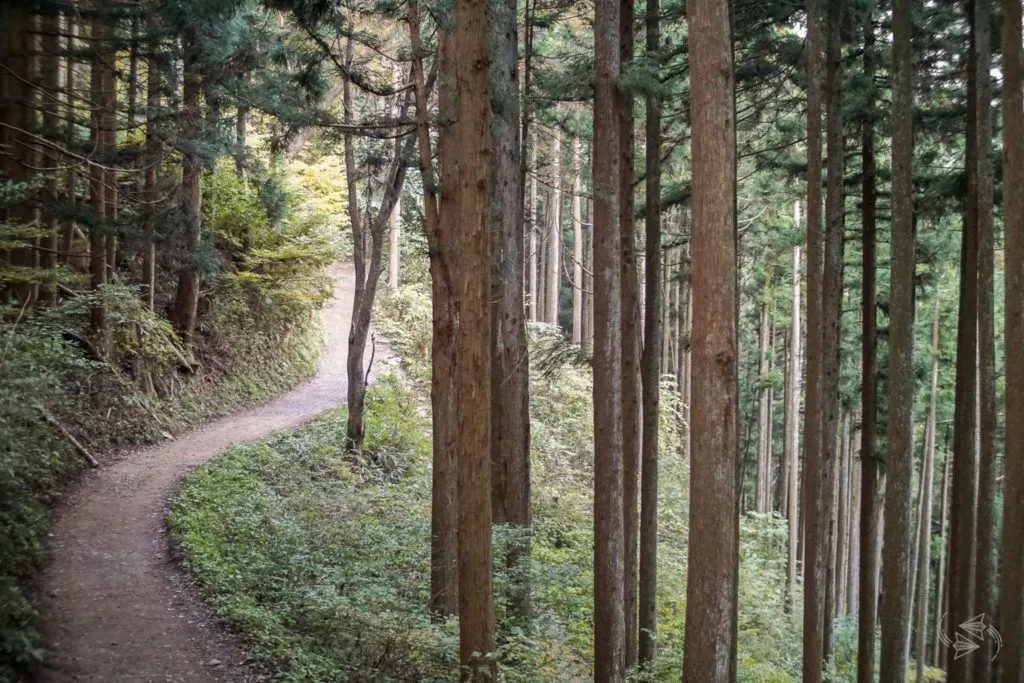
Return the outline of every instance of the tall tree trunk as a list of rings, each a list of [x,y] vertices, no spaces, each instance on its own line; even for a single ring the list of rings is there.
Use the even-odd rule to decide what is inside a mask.
[[[531,522],[529,383],[529,366],[523,293],[524,267],[523,255],[524,221],[522,206],[520,143],[517,54],[517,17],[515,0],[488,3],[491,32],[491,100],[493,112],[490,217],[491,221],[492,383],[491,445],[492,511],[493,522],[517,525],[522,532],[506,560],[516,579],[509,608],[512,613],[524,618],[530,612],[530,543],[528,533]]]
[[[580,176],[581,162],[581,143],[579,137],[573,137],[573,177],[571,207],[571,216],[573,227],[573,297],[572,340],[574,344],[582,345],[584,334],[582,327],[583,315],[583,258],[583,224],[581,212],[581,180]]]
[[[769,371],[769,348],[771,341],[769,306],[766,299],[761,303],[761,310],[758,339],[759,343],[758,389],[758,442],[756,472],[755,508],[758,513],[767,514],[771,508],[771,464],[770,433],[769,388],[767,382]],[[771,282],[765,282],[765,297],[771,286]]]
[[[64,115],[66,119],[65,136],[69,142],[75,139],[76,128],[75,123],[76,90],[78,86],[75,76],[75,64],[74,53],[77,48],[76,41],[78,28],[73,11],[65,12],[66,47],[67,55],[65,59],[66,76],[65,81]],[[60,248],[63,263],[70,263],[70,255],[77,225],[73,215],[78,206],[77,187],[78,169],[76,164],[69,164],[65,177],[65,202],[68,208],[69,216],[65,219]]]
[[[626,639],[626,668],[632,668],[637,662],[637,615],[638,603],[637,586],[639,519],[639,476],[641,441],[640,335],[642,331],[634,211],[635,204],[634,195],[635,158],[634,147],[634,93],[628,84],[620,82],[618,111],[620,167],[619,199],[621,256],[622,376],[621,380],[623,433],[623,494],[625,555],[624,560],[624,612]],[[621,0],[620,21],[620,63],[624,72],[632,62],[634,47],[634,5],[632,0]]]
[[[529,242],[527,258],[528,262],[530,303],[530,320],[536,322],[542,319],[541,313],[542,299],[539,289],[538,267],[540,259],[538,237],[539,228],[538,221],[539,202],[538,195],[537,166],[537,139],[536,128],[532,128],[531,133],[530,158],[529,222],[528,228]]]
[[[450,209],[450,194],[441,203],[433,168],[429,122],[429,99],[423,67],[424,50],[421,38],[420,6],[414,1],[409,3],[408,13],[412,51],[412,71],[415,100],[419,167],[421,173],[424,201],[425,229],[429,245],[432,292],[432,372],[431,385],[432,431],[431,576],[431,613],[441,618],[458,612],[457,553],[457,491],[454,452],[454,441],[458,428],[454,403],[455,389],[454,320],[451,267],[447,259],[452,250],[447,241],[450,235],[441,229],[440,217],[442,209]],[[439,35],[438,60],[451,58],[450,33],[443,32]],[[442,126],[438,138],[439,149],[450,143],[450,132]],[[451,106],[451,97],[441,88],[438,106],[443,109]]]
[[[798,244],[793,250],[793,284],[790,352],[786,398],[786,422],[785,457],[788,463],[788,505],[787,509],[788,529],[788,560],[787,583],[790,609],[795,612],[797,604],[797,551],[799,543],[799,480],[800,476],[799,451],[799,418],[802,353],[801,310],[801,285],[802,263],[801,248]],[[799,202],[796,201],[794,211],[795,225],[799,228]]]
[[[862,339],[861,354],[862,376],[861,407],[861,464],[859,533],[860,553],[858,600],[858,638],[857,683],[873,683],[875,666],[875,639],[877,619],[878,567],[876,560],[878,556],[877,541],[881,524],[879,498],[879,479],[876,449],[877,419],[876,218],[875,105],[875,32],[872,5],[867,13],[864,28],[864,66],[865,82],[869,84],[867,93],[868,111],[862,124],[862,197],[861,210],[862,232]]]
[[[805,405],[803,499],[804,568],[803,679],[808,683],[821,683],[825,640],[825,594],[828,541],[827,534],[828,515],[825,506],[827,480],[823,453],[822,416],[824,405],[822,393],[823,349],[823,244],[821,230],[822,119],[821,114],[822,99],[821,78],[823,57],[822,48],[821,4],[819,0],[807,0],[808,93],[807,98],[808,133],[807,272],[807,385]]]
[[[859,531],[861,514],[861,489],[862,467],[856,463],[859,459],[859,454],[855,455],[856,444],[860,443],[860,431],[855,429],[851,436],[850,477],[850,489],[851,507],[848,532],[849,544],[849,554],[847,590],[847,602],[846,613],[851,614],[857,614],[859,602],[860,568],[860,556],[861,540]]]
[[[185,217],[183,236],[184,243],[183,264],[179,271],[174,316],[174,328],[184,339],[190,339],[195,327],[200,291],[199,252],[201,244],[201,204],[202,200],[201,185],[202,163],[199,153],[198,146],[202,123],[200,108],[201,81],[198,49],[195,36],[186,36],[184,40],[185,47],[184,62],[184,81],[182,123],[186,146],[183,153],[182,204]]]
[[[160,67],[157,57],[158,42],[152,39],[148,46],[149,51],[146,62],[147,77],[146,118],[146,168],[144,173],[143,194],[146,204],[143,221],[142,272],[143,295],[147,306],[151,311],[155,310],[156,270],[155,227],[155,206],[158,199],[158,191],[157,187],[160,146],[160,131],[158,121],[161,99],[161,84]],[[156,31],[156,19],[151,17],[148,27],[150,31]]]
[[[848,523],[850,502],[849,497],[850,475],[850,419],[849,410],[843,406],[841,414],[840,442],[838,466],[838,503],[836,533],[836,579],[835,583],[836,606],[835,613],[837,617],[846,614],[846,594],[849,548]]]
[[[1005,391],[1004,481],[1002,582],[1000,592],[1001,630],[1004,642],[1001,658],[1001,683],[1022,683],[1024,679],[1024,526],[1021,522],[1024,518],[1024,392],[1017,390]],[[1024,59],[1022,55],[1021,4],[1018,0],[1003,0],[1002,45],[1004,72],[1003,183],[1006,188],[1024,188]],[[1004,339],[1009,340],[1024,340],[1024,299],[1019,295],[1024,289],[1024,195],[1017,190],[1004,194],[1005,278]],[[1005,346],[1005,379],[1007,387],[1024,387],[1024,356],[1015,344]]]
[[[38,59],[40,89],[45,93],[41,96],[42,122],[41,134],[53,138],[59,138],[61,102],[58,95],[62,86],[62,75],[59,40],[60,26],[60,14],[53,12],[40,16],[40,55]],[[45,175],[44,198],[41,215],[46,234],[43,245],[45,249],[40,253],[40,268],[47,270],[56,266],[59,247],[59,225],[58,216],[54,209],[58,202],[57,176],[54,172]],[[42,156],[40,167],[58,168],[62,158],[49,149]],[[51,302],[56,300],[56,288],[50,285],[48,292]]]
[[[923,466],[922,498],[918,542],[918,569],[916,606],[915,665],[917,683],[922,683],[924,676],[928,605],[932,510],[933,473],[936,437],[936,420],[939,366],[939,301],[936,297],[933,316],[931,388],[925,440],[925,456]]]
[[[597,0],[595,7],[595,34],[604,37],[595,44],[595,78],[593,164],[594,337],[593,388],[594,422],[594,637],[595,682],[600,683],[623,680],[625,675],[626,640],[624,600],[624,544],[623,475],[622,331],[620,190],[621,166],[618,83],[620,77],[621,7],[619,0]]]
[[[686,7],[690,40],[693,182],[692,263],[693,325],[702,332],[692,340],[694,385],[701,388],[692,396],[691,438],[692,442],[690,498],[707,502],[691,506],[683,680],[732,681],[736,679],[738,556],[738,454],[737,293],[735,137],[734,85],[728,3],[707,0],[691,0]]]
[[[389,291],[393,292],[397,291],[399,284],[400,262],[400,244],[401,228],[402,198],[400,194],[396,199],[395,206],[390,218],[388,272],[388,285]],[[518,168],[516,172],[518,176]]]
[[[996,538],[995,500],[999,492],[997,456],[996,358],[995,345],[993,201],[992,134],[991,34],[990,0],[974,0],[977,4],[976,15],[977,55],[977,100],[975,104],[978,128],[977,167],[978,292],[978,369],[979,413],[978,492],[977,496],[975,602],[972,614],[985,613],[991,619],[996,612]],[[985,637],[972,661],[974,681],[990,681],[993,677],[993,640]]]
[[[912,598],[907,578],[911,573],[911,505],[913,472],[914,338],[914,237],[912,170],[913,144],[913,101],[911,0],[895,0],[893,19],[894,42],[892,89],[893,152],[891,257],[890,280],[889,373],[887,404],[885,528],[883,551],[881,642],[880,673],[886,681],[901,681],[906,679]]]
[[[653,92],[646,97],[645,208],[645,262],[644,341],[641,360],[642,398],[642,424],[640,540],[638,616],[638,662],[643,666],[653,661],[656,654],[657,616],[657,557],[660,376],[663,336],[662,238],[661,213],[661,98],[659,93]],[[656,74],[660,73],[660,0],[646,0],[646,58]]]
[[[561,280],[562,200],[561,143],[561,131],[556,127],[552,153],[552,191],[550,197],[548,235],[548,255],[546,273],[546,302],[545,311],[547,324],[559,325],[559,301]]]
[[[979,77],[981,73],[977,29],[980,14],[987,22],[987,12],[983,12],[984,2],[967,1],[966,5],[970,29],[967,82],[968,95],[966,149],[967,196],[961,256],[960,306],[958,322],[954,419],[954,458],[952,502],[957,514],[953,516],[950,537],[948,585],[949,589],[949,606],[947,624],[951,629],[975,616],[974,587],[977,528],[976,524],[978,476],[976,444],[978,321],[978,137]],[[948,656],[950,682],[957,683],[969,681],[972,666],[971,657],[956,658],[951,646]]]
[[[107,284],[107,251],[106,246],[108,209],[105,189],[106,173],[101,165],[93,163],[90,167],[89,196],[92,213],[89,229],[90,259],[90,283],[92,290]],[[103,44],[106,39],[106,29],[101,21],[95,21],[91,27],[91,37],[94,52],[90,70],[90,97],[96,99],[97,105],[91,108],[91,122],[90,141],[94,149],[103,151],[106,138],[103,128],[107,121],[104,110],[104,67],[105,52]],[[105,350],[107,345],[108,323],[105,307],[97,303],[90,308],[91,329],[98,341],[97,348]]]
[[[944,449],[944,455],[942,489],[942,497],[939,534],[940,550],[934,612],[935,618],[933,638],[933,666],[944,667],[944,655],[946,651],[942,643],[942,638],[945,632],[945,626],[943,616],[948,608],[948,588],[945,579],[948,556],[948,539],[947,530],[949,519],[950,486],[952,469],[952,458],[947,445]]]
[[[400,242],[402,222],[402,195],[400,192],[396,198],[395,205],[390,218],[388,269],[388,287],[391,292],[397,291],[399,284],[400,262]],[[400,92],[405,75],[397,64],[393,66],[392,79],[395,89]],[[402,116],[403,102],[403,95],[395,95],[392,104],[392,115],[396,121]],[[516,148],[515,152],[518,156],[518,128],[514,136]],[[519,195],[512,206],[519,209]],[[517,182],[521,169],[517,167],[515,173]]]
[[[822,380],[821,384],[822,414],[821,437],[822,469],[826,534],[824,546],[833,557],[836,543],[834,520],[836,509],[835,493],[839,404],[840,358],[843,290],[844,240],[844,154],[842,108],[842,86],[843,82],[841,29],[845,3],[841,0],[828,2],[826,60],[827,187],[826,208],[826,229],[824,245],[822,319]],[[835,612],[835,590],[836,568],[834,562],[828,562],[825,573],[825,604],[823,628],[823,659],[830,660],[832,652],[833,619]]]
[[[495,645],[492,570],[491,491],[491,377],[492,373],[490,297],[492,292],[490,269],[478,265],[491,263],[490,220],[491,97],[489,88],[487,3],[482,0],[456,0],[454,6],[454,29],[452,71],[443,71],[444,76],[453,80],[458,97],[451,132],[451,146],[441,150],[452,154],[441,158],[442,170],[446,191],[455,192],[455,213],[442,224],[444,230],[452,230],[455,261],[452,268],[457,316],[455,343],[456,357],[455,382],[458,429],[455,445],[457,467],[460,654],[463,680],[493,680],[496,676],[493,652]]]
[[[590,201],[585,199],[583,203],[585,208],[585,221],[583,225],[583,247],[582,256],[584,260],[582,308],[581,314],[582,348],[586,355],[592,354],[594,329],[593,322],[593,246],[592,213],[590,209]]]

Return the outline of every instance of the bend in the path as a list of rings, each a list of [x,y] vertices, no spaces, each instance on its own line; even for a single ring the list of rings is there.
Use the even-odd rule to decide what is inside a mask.
[[[50,656],[40,678],[44,681],[237,681],[246,678],[245,669],[228,640],[212,625],[204,607],[195,601],[194,591],[185,588],[169,555],[164,520],[167,498],[193,466],[205,462],[232,445],[262,438],[276,431],[296,427],[325,410],[343,403],[347,391],[345,366],[354,279],[351,265],[335,268],[335,296],[321,312],[326,342],[317,376],[282,397],[259,408],[219,420],[197,431],[86,473],[55,515],[50,542],[51,560],[43,581],[43,615]]]

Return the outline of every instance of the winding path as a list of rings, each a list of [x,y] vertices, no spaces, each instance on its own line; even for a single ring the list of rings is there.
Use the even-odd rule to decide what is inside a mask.
[[[280,398],[254,410],[215,421],[204,428],[86,472],[56,512],[50,538],[51,562],[43,578],[43,617],[50,654],[39,678],[43,681],[166,681],[209,682],[257,680],[261,677],[247,668],[243,650],[218,628],[193,587],[174,562],[164,523],[167,500],[191,468],[212,458],[233,444],[256,440],[275,432],[305,423],[323,411],[343,403],[346,392],[345,362],[355,280],[351,265],[335,268],[335,296],[321,312],[326,342],[318,373],[314,378]]]

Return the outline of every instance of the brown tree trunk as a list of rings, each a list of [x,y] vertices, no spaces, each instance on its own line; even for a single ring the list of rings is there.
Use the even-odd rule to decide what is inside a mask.
[[[925,440],[925,456],[923,466],[921,514],[918,539],[918,571],[916,601],[915,666],[917,683],[922,683],[924,676],[928,605],[932,510],[933,477],[936,436],[936,419],[939,369],[939,301],[936,297],[933,316],[931,388]]]
[[[396,292],[399,286],[400,262],[400,241],[402,222],[402,194],[400,191],[396,197],[395,205],[390,218],[388,269],[388,287],[391,292]],[[392,114],[396,121],[402,116],[402,103],[404,96],[395,94],[392,106]],[[402,71],[397,65],[393,67],[392,78],[396,91],[400,91],[405,77]],[[515,172],[517,179],[521,169],[516,168]],[[517,149],[515,151],[518,155],[518,139],[516,138]],[[517,196],[516,206],[519,203]]]
[[[536,128],[532,128],[531,133],[530,158],[529,222],[528,226],[529,242],[527,258],[528,263],[530,302],[529,300],[530,320],[536,322],[541,320],[542,297],[539,290],[539,280],[538,273],[540,261],[538,235],[539,229],[538,218],[539,206],[537,172],[537,139]]]
[[[911,544],[911,505],[913,472],[914,338],[914,237],[912,170],[913,142],[913,95],[911,37],[911,0],[895,0],[893,19],[894,41],[892,89],[893,152],[892,208],[888,395],[887,400],[885,529],[884,533],[880,671],[883,681],[902,681],[906,679],[912,598],[908,577],[912,573]]]
[[[991,25],[989,0],[974,0],[977,4],[976,15],[977,55],[977,123],[978,127],[977,168],[978,290],[978,388],[979,412],[978,435],[978,491],[977,495],[975,601],[972,616],[983,612],[991,620],[996,613],[996,524],[995,501],[999,492],[997,456],[996,357],[995,344],[993,203],[992,134]],[[982,638],[979,649],[972,658],[974,680],[980,682],[993,680],[993,639]]]
[[[1020,524],[1024,516],[1024,391],[1008,390],[1005,394],[1004,481],[1002,582],[1000,591],[1001,631],[1004,643],[1000,665],[1002,683],[1022,683],[1024,679],[1024,524]],[[1021,4],[1018,0],[1003,0],[1002,45],[1004,72],[1003,185],[1009,188],[1024,187],[1024,60],[1022,55]],[[1019,295],[1024,289],[1024,193],[1014,191],[1004,194],[1005,276],[1005,322],[1004,337],[1007,341],[1024,339],[1024,299]],[[1006,387],[1024,387],[1024,357],[1015,345],[1007,344],[1005,348]]]
[[[621,5],[619,0],[597,0],[595,7],[595,34],[604,37],[595,44],[595,81],[593,162],[594,342],[593,385],[594,427],[594,681],[601,683],[624,680],[625,675],[626,640],[624,598],[623,426],[622,379],[622,287],[620,203],[621,164],[618,83],[620,77]]]
[[[844,407],[841,413],[840,426],[840,441],[838,463],[838,493],[836,533],[835,609],[836,618],[846,613],[846,592],[849,550],[848,523],[849,509],[850,459],[850,418],[848,409]]]
[[[547,238],[548,256],[545,273],[546,300],[545,311],[545,321],[549,324],[558,326],[559,322],[559,301],[561,280],[562,200],[561,143],[561,131],[556,127],[552,153],[552,190],[550,197],[548,233]]]
[[[583,225],[583,260],[584,258],[582,307],[581,316],[582,340],[581,345],[584,352],[588,355],[592,354],[594,329],[593,322],[593,247],[592,214],[590,201],[585,199],[583,203],[585,210],[585,221]]]
[[[707,503],[691,506],[683,674],[684,681],[735,681],[736,675],[738,556],[738,469],[737,414],[738,408],[735,189],[735,124],[733,71],[728,4],[709,0],[691,0],[686,7],[690,40],[693,182],[692,262],[693,326],[702,331],[692,339],[693,384],[701,389],[692,395],[690,499]]]
[[[974,585],[976,550],[976,524],[978,475],[976,445],[977,430],[976,415],[977,404],[978,300],[978,118],[980,65],[977,26],[981,16],[987,22],[987,13],[982,9],[985,3],[966,2],[970,31],[967,82],[968,97],[966,147],[967,198],[961,257],[960,307],[958,322],[954,419],[954,461],[952,479],[952,503],[957,512],[951,519],[948,582],[949,588],[948,631],[975,616]],[[969,682],[972,666],[971,657],[956,658],[954,648],[948,647],[949,680],[954,683]]]
[[[844,218],[844,155],[842,109],[842,93],[843,77],[841,28],[845,3],[841,0],[832,0],[828,5],[827,21],[826,70],[827,173],[826,224],[823,271],[824,275],[822,309],[822,417],[821,436],[822,470],[826,535],[825,547],[835,557],[836,537],[835,519],[836,505],[837,435],[839,412],[840,357],[843,290]],[[834,561],[829,561],[825,573],[825,604],[823,628],[823,658],[828,661],[832,654],[836,591],[836,567]]]
[[[39,17],[40,29],[40,54],[38,60],[39,81],[42,92],[40,105],[42,110],[42,136],[58,138],[60,125],[60,94],[62,75],[59,40],[60,26],[60,14],[53,12]],[[45,175],[44,200],[41,210],[42,227],[47,231],[43,242],[44,250],[40,252],[39,264],[42,269],[49,270],[56,265],[59,246],[59,220],[54,208],[58,202],[57,176],[54,171]],[[40,155],[41,167],[57,169],[61,164],[61,157],[48,149]],[[56,288],[50,285],[47,289],[49,300],[56,301]]]
[[[90,167],[89,195],[92,214],[89,229],[90,259],[90,285],[94,290],[107,283],[107,250],[106,246],[108,210],[105,188],[106,174],[102,166],[93,163]],[[103,44],[106,39],[106,27],[98,20],[91,27],[91,35],[94,53],[90,71],[91,96],[98,104],[91,109],[91,128],[90,142],[95,149],[102,152],[107,137],[103,129],[107,121],[104,109],[106,103],[104,95],[104,60],[106,56]],[[90,308],[91,329],[98,341],[97,348],[105,350],[108,333],[106,309],[97,303]]]
[[[786,421],[785,458],[788,463],[787,497],[788,541],[788,560],[787,583],[790,609],[795,612],[797,604],[797,553],[799,542],[799,481],[800,475],[799,452],[799,418],[802,353],[801,310],[801,285],[802,263],[801,248],[798,244],[793,250],[793,284],[790,352],[786,394]],[[795,203],[795,224],[799,227],[799,202]]]
[[[491,85],[493,118],[490,211],[491,226],[492,378],[491,448],[492,510],[493,522],[517,525],[522,532],[507,559],[508,566],[517,570],[509,610],[517,616],[526,617],[530,610],[530,544],[528,533],[531,521],[529,386],[529,367],[523,294],[524,266],[523,255],[524,223],[520,169],[519,116],[517,54],[518,41],[515,0],[488,3],[491,35]]]
[[[454,213],[442,223],[442,230],[452,230],[453,262],[452,273],[456,306],[455,349],[455,401],[458,426],[455,442],[458,502],[458,558],[461,679],[477,681],[494,680],[496,673],[493,652],[495,645],[495,621],[492,579],[491,480],[491,286],[490,269],[478,265],[491,263],[490,216],[491,100],[489,84],[487,3],[482,0],[455,0],[452,60],[441,63],[443,77],[451,79],[458,95],[451,131],[451,144],[442,148],[442,172],[446,190],[454,193]]]
[[[823,58],[822,47],[821,0],[807,0],[808,93],[807,98],[808,133],[807,270],[807,385],[805,405],[803,492],[804,564],[803,680],[809,683],[819,683],[822,679],[824,646],[828,516],[825,506],[827,480],[824,469],[822,430],[823,397],[822,393],[823,333],[823,277],[822,273],[823,249],[821,229],[822,119],[821,115],[822,97],[821,75]]]
[[[66,40],[67,55],[65,61],[66,68],[65,85],[65,109],[64,114],[66,118],[65,134],[68,140],[74,139],[75,132],[76,94],[77,82],[75,76],[75,62],[73,54],[77,47],[76,40],[78,29],[73,12],[69,11],[65,14]],[[77,189],[78,168],[76,164],[70,164],[65,177],[65,201],[70,214],[75,212],[78,204]],[[69,263],[72,244],[77,226],[74,215],[69,215],[64,224],[60,248],[63,263]]]
[[[935,619],[933,639],[933,666],[944,667],[944,655],[946,651],[942,643],[942,638],[945,632],[945,627],[943,616],[948,608],[948,588],[945,578],[948,556],[948,534],[950,486],[952,467],[952,455],[948,450],[948,437],[946,447],[944,451],[944,456],[939,536],[940,548],[936,586],[935,609]]]
[[[769,349],[771,341],[769,306],[766,298],[761,305],[761,310],[758,339],[759,343],[758,390],[758,442],[756,472],[755,509],[759,514],[767,514],[771,508],[771,468],[769,392],[767,377],[769,373]],[[765,282],[765,297],[771,286],[771,282]]]
[[[571,207],[571,218],[573,226],[573,297],[572,338],[573,344],[582,345],[584,334],[582,327],[583,317],[583,259],[583,224],[581,212],[581,180],[580,176],[581,162],[581,143],[579,137],[573,137],[573,177]]]
[[[642,667],[653,661],[656,654],[657,616],[657,557],[660,376],[663,336],[662,236],[661,217],[661,99],[659,93],[653,92],[646,97],[645,210],[645,271],[644,330],[641,363],[642,393],[642,436],[640,509],[638,599],[638,661]],[[648,63],[657,75],[660,70],[660,0],[646,0],[646,54]]]
[[[862,124],[862,322],[861,364],[862,368],[861,414],[861,461],[859,538],[858,637],[857,683],[874,683],[875,659],[875,639],[877,619],[877,542],[881,521],[880,517],[878,464],[876,452],[877,417],[876,294],[876,175],[874,117],[875,39],[872,7],[867,13],[864,29],[864,66],[865,82],[869,84],[867,98],[869,110]]]
[[[183,103],[182,120],[184,137],[188,142],[183,154],[182,205],[185,217],[183,240],[183,264],[179,270],[176,300],[174,310],[174,326],[179,335],[190,340],[195,327],[200,291],[199,252],[201,244],[201,205],[202,201],[201,184],[202,162],[196,146],[202,124],[200,108],[201,81],[198,50],[195,46],[196,37],[185,36]]]
[[[638,603],[637,586],[639,519],[639,477],[641,438],[640,336],[642,331],[634,212],[634,171],[635,165],[634,142],[634,94],[627,85],[620,83],[618,112],[620,163],[619,198],[621,255],[622,377],[621,381],[623,433],[623,512],[625,554],[624,559],[624,611],[626,642],[626,668],[632,668],[637,662],[637,615]],[[634,8],[632,0],[621,0],[620,21],[620,61],[623,72],[631,65],[634,48]]]
[[[454,374],[454,320],[451,268],[447,258],[451,251],[448,232],[441,230],[440,215],[442,209],[452,210],[450,194],[440,203],[433,167],[429,126],[429,99],[423,67],[424,51],[421,38],[420,10],[417,2],[410,2],[408,11],[412,52],[412,72],[415,98],[419,168],[421,173],[424,198],[425,228],[429,245],[433,311],[432,334],[432,372],[431,387],[433,459],[432,466],[431,545],[431,613],[440,618],[458,613],[457,537],[457,491],[453,440],[459,428],[456,420]],[[439,37],[439,60],[451,58],[450,33],[442,32]],[[450,132],[444,127],[439,132],[439,148],[450,143]],[[451,98],[441,89],[438,102],[442,108],[451,107]]]
[[[161,76],[156,54],[158,46],[156,40],[149,43],[149,54],[147,59],[146,140],[146,166],[144,177],[143,195],[147,204],[143,221],[142,269],[143,294],[148,308],[152,311],[155,307],[156,267],[155,236],[155,205],[158,199],[157,178],[160,147],[158,118],[161,100]],[[150,19],[150,31],[157,29],[155,19]]]

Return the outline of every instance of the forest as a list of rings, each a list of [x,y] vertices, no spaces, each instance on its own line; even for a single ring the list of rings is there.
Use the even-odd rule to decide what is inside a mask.
[[[169,680],[934,681],[1024,683],[1024,392],[1024,215],[1024,50],[1021,0],[485,0],[4,0],[0,12],[0,681],[95,679],[132,680],[129,651]],[[61,572],[68,519],[79,517],[102,476],[123,484],[129,471],[152,485],[92,501],[115,517],[69,540],[100,544],[119,514],[161,519],[159,558],[182,568],[219,626],[243,642],[245,678],[207,653],[187,675],[138,642],[78,657],[74,591]],[[159,600],[126,569],[102,565],[127,615]],[[257,428],[232,415],[280,396],[306,402]],[[236,431],[185,459],[206,424]]]

